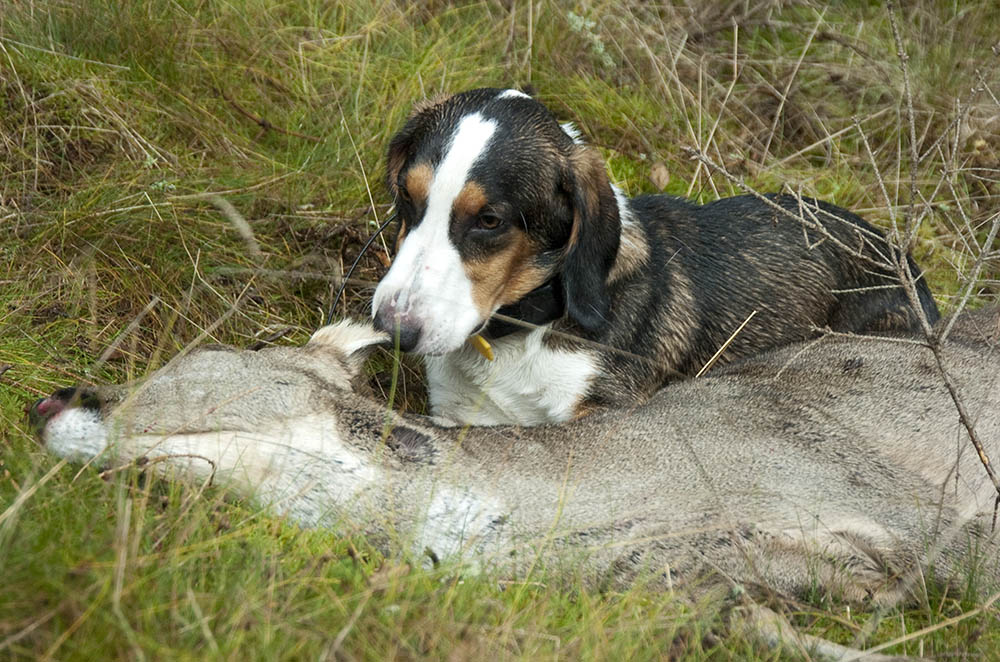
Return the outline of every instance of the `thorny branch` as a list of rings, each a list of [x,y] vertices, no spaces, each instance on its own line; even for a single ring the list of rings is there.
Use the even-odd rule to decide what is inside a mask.
[[[912,307],[916,310],[929,346],[935,358],[939,372],[957,410],[961,424],[965,428],[985,470],[997,493],[994,503],[992,527],[995,531],[1000,503],[1000,483],[965,405],[959,389],[946,367],[942,351],[945,335],[951,328],[950,322],[944,333],[932,329],[918,301],[914,279],[906,267],[905,252],[913,242],[916,232],[917,170],[919,166],[919,158],[912,95],[909,78],[908,57],[897,26],[894,3],[890,1],[887,5],[887,11],[902,72],[910,148],[910,198],[908,204],[904,249],[897,258],[896,269]],[[994,219],[990,234],[990,240],[995,237],[1000,217]],[[981,250],[977,266],[981,266],[982,256],[989,251],[989,242]],[[881,174],[876,168],[876,175],[881,182]]]
[[[751,187],[741,178],[731,173],[700,150],[691,147],[685,150],[691,157],[725,178],[746,193],[755,197],[777,213],[800,222],[804,228],[813,230],[842,250],[873,265],[894,270],[923,330],[926,346],[931,350],[943,382],[956,408],[961,424],[966,431],[996,492],[992,525],[995,530],[1000,506],[1000,482],[961,395],[961,391],[947,368],[943,348],[957,316],[965,306],[1000,227],[1000,215],[994,215],[989,234],[972,269],[967,290],[951,320],[937,329],[932,327],[919,300],[916,283],[920,276],[910,272],[907,259],[923,216],[917,213],[916,207],[919,193],[917,189],[918,168],[921,161],[918,148],[911,90],[909,82],[908,56],[905,51],[895,18],[893,5],[890,1],[887,7],[897,52],[903,73],[907,128],[909,134],[910,194],[906,209],[906,222],[903,232],[899,233],[892,204],[879,167],[860,123],[856,121],[855,126],[868,153],[878,182],[893,220],[898,247],[883,262],[862,254],[859,248],[847,245],[832,235],[820,221],[820,215],[832,221],[845,221],[811,204],[797,192],[790,193],[800,201],[798,213],[785,208]]]
[[[711,170],[721,175],[746,193],[756,198],[778,214],[803,224],[803,226],[820,234],[825,241],[829,241],[839,248],[870,265],[883,268],[895,264],[891,262],[882,262],[863,254],[860,247],[849,246],[832,234],[819,220],[821,216],[833,222],[848,223],[850,222],[825,210],[805,199],[797,191],[788,193],[797,199],[799,207],[798,213],[785,208],[747,184],[742,178],[732,174],[722,165],[715,162],[703,152],[695,148],[683,148],[689,157],[702,163]],[[881,238],[875,233],[853,225],[850,227],[864,240]],[[877,245],[867,242],[872,251],[877,251]]]

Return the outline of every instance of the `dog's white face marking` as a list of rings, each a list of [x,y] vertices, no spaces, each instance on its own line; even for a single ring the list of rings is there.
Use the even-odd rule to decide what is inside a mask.
[[[497,97],[498,99],[519,98],[525,98],[530,99],[531,97],[527,94],[518,90],[514,89],[507,89],[500,93]]]
[[[433,415],[475,425],[495,425],[499,424],[530,425],[567,422],[577,414],[577,408],[600,369],[597,357],[586,351],[572,351],[550,348],[542,342],[547,325],[527,334],[512,334],[492,342],[495,360],[488,362],[473,348],[467,346],[446,356],[426,358],[428,382],[433,386],[430,391],[431,407]]]
[[[583,145],[584,143],[581,132],[575,124],[571,122],[567,122],[560,124],[560,128],[573,140],[574,144]]]
[[[484,119],[480,113],[473,113],[460,120],[455,130],[446,153],[435,171],[428,190],[427,206],[422,221],[408,233],[389,271],[377,287],[373,301],[373,316],[385,300],[394,300],[400,314],[408,313],[420,322],[422,331],[414,352],[430,355],[443,354],[457,349],[485,320],[473,299],[472,284],[466,273],[460,254],[449,238],[453,204],[468,181],[470,170],[485,152],[497,127],[496,121]]]

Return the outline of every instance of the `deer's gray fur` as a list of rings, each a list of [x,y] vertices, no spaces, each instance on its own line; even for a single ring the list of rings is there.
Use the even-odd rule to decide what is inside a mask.
[[[970,542],[985,544],[996,494],[965,431],[930,350],[916,342],[830,336],[763,355],[704,378],[673,384],[634,410],[602,412],[563,426],[474,428],[445,427],[427,418],[400,415],[350,389],[366,349],[383,338],[360,324],[322,328],[305,347],[243,351],[206,347],[179,358],[105,409],[67,408],[46,421],[42,439],[53,452],[70,458],[173,456],[157,468],[171,467],[202,479],[212,474],[307,526],[337,522],[389,543],[516,572],[538,561],[572,569],[588,578],[627,582],[638,573],[675,586],[710,576],[791,595],[817,591],[884,605],[906,597],[930,559],[939,577],[966,572]],[[943,356],[990,456],[1000,458],[1000,359],[996,310],[969,315],[954,330]]]

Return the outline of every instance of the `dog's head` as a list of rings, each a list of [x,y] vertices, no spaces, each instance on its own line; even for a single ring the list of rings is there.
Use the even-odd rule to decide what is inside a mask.
[[[568,316],[586,331],[597,331],[606,323],[607,301],[605,281],[616,256],[621,228],[617,202],[598,152],[581,144],[570,129],[561,126],[544,106],[516,90],[479,89],[419,105],[389,144],[387,184],[394,197],[400,222],[396,259],[374,294],[373,310],[376,326],[394,335],[398,329],[402,349],[425,354],[443,354],[459,348],[469,335],[480,329],[498,308],[515,302],[551,279],[559,278]]]

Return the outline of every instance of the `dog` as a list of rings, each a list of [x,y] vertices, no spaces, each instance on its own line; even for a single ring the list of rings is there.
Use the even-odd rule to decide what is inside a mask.
[[[629,198],[611,184],[598,151],[583,144],[575,127],[560,124],[540,102],[517,90],[477,89],[418,105],[388,146],[386,178],[399,220],[395,260],[376,288],[371,309],[376,327],[398,336],[399,348],[425,356],[431,412],[465,423],[529,425],[564,422],[602,406],[635,406],[670,379],[697,374],[739,328],[720,360],[725,363],[771,347],[806,339],[823,328],[855,334],[917,329],[919,318],[891,266],[902,257],[875,228],[848,211],[826,203],[787,195],[739,196],[701,205],[663,194]],[[912,258],[905,257],[921,310],[931,324],[939,318],[936,305]],[[465,341],[479,332],[491,343],[495,358],[492,364]]]
[[[174,476],[221,482],[300,524],[362,531],[386,550],[459,562],[522,576],[542,565],[554,582],[562,569],[573,578],[625,587],[638,575],[650,585],[693,592],[734,585],[786,597],[825,596],[869,605],[888,605],[920,595],[926,576],[962,582],[970,555],[980,554],[979,587],[988,595],[998,583],[996,547],[980,536],[989,528],[996,492],[961,423],[932,351],[919,343],[829,336],[755,356],[699,379],[671,384],[631,411],[605,410],[561,426],[443,428],[428,418],[388,411],[385,403],[361,396],[351,386],[367,351],[386,338],[370,326],[345,322],[319,330],[304,347],[270,347],[257,352],[210,346],[180,356],[136,387],[84,394],[67,388],[34,404],[31,420],[48,450],[72,461],[135,465]],[[1000,452],[1000,334],[996,309],[968,316],[952,330],[952,341],[939,351],[990,458]]]

